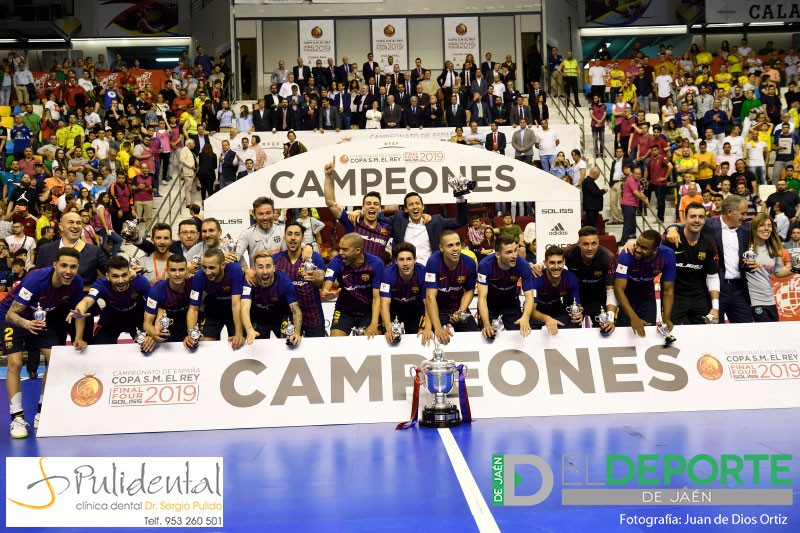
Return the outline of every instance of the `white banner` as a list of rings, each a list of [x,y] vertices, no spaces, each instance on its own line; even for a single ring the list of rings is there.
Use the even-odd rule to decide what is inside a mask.
[[[6,527],[68,527],[82,530],[88,527],[118,528],[127,527],[149,527],[165,529],[196,527],[219,529],[223,526],[223,458],[217,457],[6,457]]]
[[[388,57],[392,55],[394,64],[399,64],[402,71],[405,71],[408,67],[407,19],[403,18],[389,18],[387,19],[372,19],[371,31],[372,37],[372,51],[374,58],[382,68],[388,64]],[[384,72],[384,74],[392,74],[389,72]]]
[[[547,246],[554,245],[565,247],[577,242],[577,235],[581,225],[581,206],[573,202],[535,202],[535,215],[537,234],[537,259],[542,260]],[[540,235],[544,235],[543,240],[539,240]]]
[[[445,59],[453,62],[457,71],[461,69],[465,58],[467,54],[472,54],[476,62],[475,66],[479,68],[481,60],[480,55],[480,42],[479,17],[443,17],[444,33],[444,41]]]
[[[778,0],[762,0],[758,1],[746,0],[705,0],[705,15],[707,23],[731,23],[754,22],[800,22],[800,7],[799,3],[786,2]]]
[[[324,20],[299,20],[299,45],[300,55],[304,60],[304,64],[310,68],[314,66],[317,59],[321,60],[323,65],[327,65],[327,58],[332,58],[336,59],[335,48],[335,36],[334,21],[329,19]]]
[[[361,205],[363,195],[370,191],[380,192],[385,205],[402,204],[405,196],[410,191],[417,191],[428,204],[455,203],[448,178],[454,176],[468,176],[478,183],[467,199],[474,203],[531,201],[537,203],[537,209],[550,208],[551,202],[558,202],[558,208],[569,204],[573,213],[560,213],[559,220],[572,230],[568,236],[549,236],[542,225],[537,224],[537,243],[540,250],[555,242],[576,242],[580,220],[579,190],[537,168],[512,158],[487,151],[482,147],[469,147],[453,143],[398,139],[394,141],[376,141],[348,142],[326,146],[276,163],[234,183],[208,198],[204,206],[206,218],[222,212],[225,219],[237,211],[236,219],[245,219],[255,197],[271,196],[279,208],[319,207],[325,205],[323,191],[325,165],[335,158],[335,174],[336,197],[339,205]],[[224,231],[236,235],[235,231],[243,229],[222,227]]]
[[[107,346],[92,346],[80,354],[67,347],[54,347],[38,436],[56,436],[339,424],[398,422],[409,418],[412,384],[408,369],[431,357],[432,347],[423,347],[413,335],[405,335],[398,345],[388,345],[383,337],[361,337],[304,339],[298,348],[288,348],[282,339],[260,340],[233,353],[225,341],[204,343],[192,354],[177,343],[163,344],[145,358],[135,345],[116,345],[110,358]],[[626,327],[605,338],[598,330],[562,330],[555,337],[540,329],[524,339],[516,332],[501,332],[494,343],[483,339],[479,333],[457,333],[446,347],[444,357],[469,366],[467,382],[473,416],[480,422],[482,418],[800,407],[800,365],[795,323],[755,324],[675,327],[676,343],[667,347],[654,327],[647,327],[647,338],[638,338]]]

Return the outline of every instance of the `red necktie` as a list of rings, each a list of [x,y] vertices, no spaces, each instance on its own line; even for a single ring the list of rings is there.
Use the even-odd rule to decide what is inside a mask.
[[[398,85],[399,84],[398,75],[399,74],[395,74],[394,79],[395,77],[395,85]]]
[[[493,151],[498,151],[497,135],[496,131],[493,135]]]

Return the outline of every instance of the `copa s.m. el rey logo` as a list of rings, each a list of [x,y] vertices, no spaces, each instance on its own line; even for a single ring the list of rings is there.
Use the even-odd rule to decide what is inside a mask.
[[[93,405],[102,397],[103,391],[103,383],[93,374],[90,373],[77,380],[70,391],[70,395],[73,402],[80,407],[87,407]]]

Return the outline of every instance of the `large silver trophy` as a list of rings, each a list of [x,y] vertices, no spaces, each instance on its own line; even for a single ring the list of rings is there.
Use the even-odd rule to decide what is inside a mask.
[[[133,218],[133,219],[125,221],[122,226],[120,233],[120,236],[124,239],[128,241],[135,239],[136,236],[138,236],[138,228],[139,222],[137,218]]]
[[[432,359],[423,362],[421,366],[423,383],[434,396],[434,401],[425,406],[421,420],[419,424],[424,427],[433,427],[437,428],[452,427],[460,425],[462,421],[458,408],[447,400],[446,396],[454,386],[458,369],[454,361],[444,359],[443,352],[436,338],[434,337],[435,346]],[[463,370],[466,374],[466,366]]]
[[[466,195],[473,191],[478,183],[471,178],[459,175],[460,176],[453,176],[448,177],[448,182],[453,189],[454,196],[459,197]]]

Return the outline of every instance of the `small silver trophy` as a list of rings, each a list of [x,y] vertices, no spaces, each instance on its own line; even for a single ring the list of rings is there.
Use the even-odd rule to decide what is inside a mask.
[[[40,303],[37,302],[37,305],[35,309],[33,314],[34,320],[40,321],[45,323],[46,325],[46,320],[47,312],[42,308]]]
[[[454,321],[463,323],[466,322],[470,315],[470,314],[468,310],[462,310],[460,309],[455,312],[454,312],[452,316]]]
[[[131,269],[136,271],[138,274],[145,275],[148,271],[137,257],[133,256],[129,256],[129,265]]]
[[[166,313],[164,313],[159,320],[159,325],[161,328],[163,334],[169,336],[170,332],[169,333],[169,328],[174,322],[174,320],[168,317]]]
[[[199,254],[195,254],[192,258],[191,262],[196,265],[200,265],[201,264],[202,256]]]
[[[200,339],[202,338],[202,333],[199,325],[195,325],[193,328],[188,331],[188,335],[195,343],[193,349],[196,349],[198,347]]]
[[[436,338],[434,337],[435,346],[432,359],[423,362],[421,366],[422,372],[422,380],[426,385],[427,389],[434,395],[434,401],[425,406],[420,424],[424,427],[433,427],[438,428],[459,426],[462,422],[461,416],[457,407],[449,402],[446,397],[453,387],[458,373],[457,366],[454,361],[444,359],[443,352]],[[466,366],[463,371],[466,373]]]
[[[453,189],[454,196],[459,197],[466,195],[473,191],[476,187],[477,183],[472,179],[461,175],[457,176],[452,176],[448,177],[448,182]]]
[[[220,249],[225,253],[230,253],[235,254],[237,250],[237,242],[233,239],[229,233],[224,236],[224,237],[220,239]]]
[[[666,322],[661,321],[656,324],[657,331],[660,335],[664,336],[665,340],[665,344],[669,345],[675,342],[676,338],[672,335]]]
[[[121,237],[126,240],[132,240],[138,233],[138,227],[139,223],[138,219],[134,218],[133,219],[125,221],[122,226],[120,233]]]
[[[391,324],[392,340],[393,343],[400,343],[401,337],[405,332],[404,328],[404,324],[400,322],[397,315],[394,320]]]
[[[757,255],[755,251],[751,245],[748,250],[744,252],[742,256],[745,261],[754,261],[757,257]]]
[[[364,336],[366,327],[353,327],[351,330],[351,336]]]
[[[583,307],[578,303],[576,298],[574,298],[572,303],[565,308],[570,317],[573,322],[575,321],[577,316],[583,312]]]
[[[601,309],[600,313],[594,317],[595,323],[599,326],[601,330],[601,334],[608,335],[603,326],[613,320],[613,314],[605,309]]]
[[[145,349],[144,345],[147,335],[147,333],[141,330],[137,326],[134,341],[139,346],[142,353],[145,353]]]
[[[284,334],[286,338],[286,342],[287,346],[295,346],[291,338],[295,333],[295,328],[292,322],[288,321],[286,326],[284,330]]]
[[[495,318],[496,319],[491,320],[491,327],[493,328],[494,332],[488,340],[495,340],[496,336],[499,331],[503,331],[505,329],[503,320],[502,319],[502,313]]]
[[[310,257],[308,260],[304,261],[301,265],[301,269],[303,270],[307,273],[315,271],[317,269],[316,265]]]
[[[717,324],[720,322],[719,321],[718,317],[710,313],[709,313],[703,317],[705,324]]]

